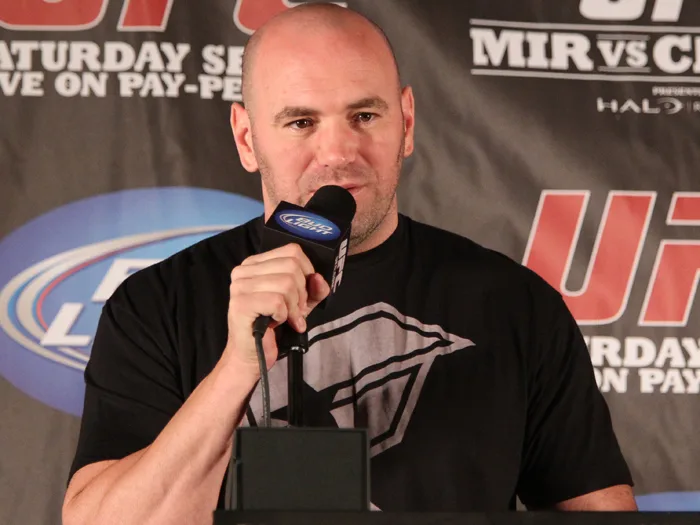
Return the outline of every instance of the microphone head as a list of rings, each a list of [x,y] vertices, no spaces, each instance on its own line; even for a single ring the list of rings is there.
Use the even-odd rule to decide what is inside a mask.
[[[318,189],[305,206],[306,210],[316,213],[322,216],[327,216],[334,217],[342,221],[351,222],[356,212],[356,201],[350,192],[344,188],[336,185],[327,185]]]
[[[356,212],[356,201],[348,190],[336,185],[327,185],[317,190],[304,207],[289,202],[281,201],[272,215],[264,225],[260,248],[262,252],[274,249],[292,242],[300,245],[312,264],[316,272],[322,275],[331,288],[331,297],[341,283],[351,234],[352,221]],[[317,306],[324,309],[327,299]]]

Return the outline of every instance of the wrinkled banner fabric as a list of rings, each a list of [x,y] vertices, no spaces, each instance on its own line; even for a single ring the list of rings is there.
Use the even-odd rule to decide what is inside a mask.
[[[598,383],[611,408],[615,428],[633,472],[639,507],[651,510],[700,510],[700,309],[695,302],[700,264],[700,6],[688,0],[560,0],[556,1],[456,0],[349,0],[345,5],[364,13],[383,27],[395,47],[403,82],[413,86],[417,108],[416,151],[404,166],[399,198],[402,213],[469,237],[532,268],[562,293],[586,336]],[[76,442],[83,397],[83,373],[101,306],[126,276],[206,237],[246,221],[262,211],[259,176],[242,170],[229,127],[230,104],[241,99],[241,47],[262,22],[292,5],[284,0],[221,0],[201,3],[178,0],[76,0],[60,2],[0,0],[0,524],[58,525],[66,478]]]

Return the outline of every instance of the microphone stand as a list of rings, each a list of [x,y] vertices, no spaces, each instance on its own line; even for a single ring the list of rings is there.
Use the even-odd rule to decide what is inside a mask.
[[[308,332],[299,333],[285,323],[277,328],[277,336],[278,352],[282,355],[287,355],[288,411],[288,426],[293,427],[301,427],[303,423],[303,360],[304,356],[308,351]]]
[[[307,332],[298,333],[285,322],[275,329],[279,359],[288,357],[288,428],[236,428],[230,469],[231,482],[227,488],[228,509],[234,509],[238,512],[255,511],[344,511],[369,512],[370,501],[369,468],[369,440],[365,429],[345,428],[316,428],[304,427],[303,402],[304,385],[303,374],[303,359],[309,348]],[[333,470],[332,464],[338,464],[340,458],[346,463],[354,464],[352,468],[341,467]]]

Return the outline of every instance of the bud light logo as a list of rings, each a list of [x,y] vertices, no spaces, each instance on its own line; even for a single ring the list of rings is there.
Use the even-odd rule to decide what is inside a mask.
[[[0,241],[0,373],[17,388],[47,405],[77,416],[81,416],[84,393],[83,372],[89,357],[92,341],[102,307],[113,292],[130,274],[157,262],[205,238],[236,226],[262,214],[262,203],[245,197],[219,191],[191,188],[152,188],[125,191],[93,197],[63,206],[33,220]]]
[[[689,491],[687,492],[669,492],[649,494],[636,497],[636,502],[640,511],[657,512],[677,511],[686,512],[695,512],[700,511],[700,491],[693,492]]]
[[[325,218],[315,214],[307,212],[279,212],[275,217],[278,224],[291,233],[310,240],[333,240],[339,237],[340,233],[339,227],[329,220]]]

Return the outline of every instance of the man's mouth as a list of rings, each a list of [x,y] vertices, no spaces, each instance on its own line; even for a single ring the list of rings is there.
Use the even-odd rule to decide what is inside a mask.
[[[365,185],[360,183],[330,183],[327,185],[334,185],[339,186],[347,190],[351,193],[354,194],[362,190]],[[312,194],[319,190],[320,187],[312,191]]]

